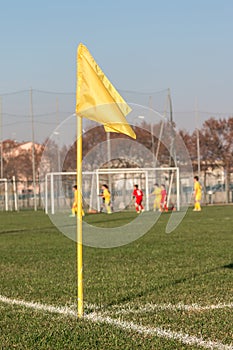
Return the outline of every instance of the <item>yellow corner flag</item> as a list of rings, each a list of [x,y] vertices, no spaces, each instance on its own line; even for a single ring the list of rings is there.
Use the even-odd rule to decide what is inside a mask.
[[[82,118],[84,117],[100,123],[104,125],[106,131],[122,133],[136,139],[136,136],[133,130],[128,123],[125,117],[131,110],[131,109],[115,89],[99,67],[87,49],[82,43],[78,46],[77,63],[78,67],[77,72],[76,112],[77,118],[77,188],[78,192],[77,205],[77,231],[76,240],[77,246],[77,275],[78,317],[82,317],[84,312],[83,297],[83,274],[82,243],[83,239],[82,234]]]
[[[125,117],[127,114],[131,112],[131,109],[114,87],[97,64],[86,47],[80,43],[78,47],[77,58],[77,81],[76,104],[76,114],[82,117],[85,117],[100,123],[104,125],[106,131],[111,132],[116,132],[125,134],[135,139],[136,137],[135,133],[128,123]]]

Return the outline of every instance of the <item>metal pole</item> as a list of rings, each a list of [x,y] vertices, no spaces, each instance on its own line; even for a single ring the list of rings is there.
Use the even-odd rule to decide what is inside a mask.
[[[55,174],[51,173],[51,214],[54,214],[55,213],[54,198],[54,175]]]
[[[145,172],[146,182],[146,210],[149,211],[149,186],[148,175],[148,171]]]
[[[172,101],[171,96],[170,89],[168,89],[168,98],[170,110],[170,115],[171,133],[171,138],[170,155],[170,160],[169,165],[170,167],[174,166],[174,163],[176,166],[176,155],[174,143],[175,139],[174,128],[173,118]]]
[[[8,188],[7,179],[3,179],[4,183],[5,195],[5,210],[8,211]]]
[[[177,165],[176,159],[175,142],[175,136],[173,119],[172,102],[171,98],[170,89],[168,89],[168,100],[170,112],[170,119],[171,137],[170,152],[169,167],[173,167]],[[173,173],[171,169],[169,172],[169,189],[171,188],[173,179]]]
[[[98,212],[100,212],[100,208],[99,193],[99,177],[98,168],[96,171],[96,183],[97,197],[97,208]]]
[[[171,193],[172,185],[174,174],[174,172],[172,171],[169,185],[167,199],[167,207],[169,208]]]
[[[57,141],[57,171],[60,172],[61,172],[61,163],[60,146],[60,133],[59,131],[55,131],[54,134],[56,135]],[[58,176],[57,189],[57,202],[59,208],[60,206],[60,198],[62,191],[62,177],[60,176]],[[56,100],[56,110],[57,124],[57,128],[59,125],[59,108],[58,97]]]
[[[77,222],[76,220],[77,226],[76,236],[77,258],[77,294],[78,298],[77,302],[78,310],[78,318],[82,318],[84,313],[84,309],[83,286],[83,241],[82,218],[82,117],[77,116],[77,189],[78,193],[77,210]]]
[[[153,124],[151,120],[150,122],[150,127],[151,131],[150,129],[151,135],[151,150],[153,158],[153,162],[152,163],[154,168],[156,166],[155,162],[154,151],[154,139],[153,128]],[[149,107],[151,111],[152,108],[152,96],[149,96]]]
[[[45,213],[48,214],[48,174],[46,174],[45,179],[45,200],[44,198],[45,202]]]
[[[109,163],[111,160],[111,145],[110,132],[108,132],[106,133],[107,143],[107,156],[108,166],[109,168]],[[112,185],[111,176],[112,175],[108,174],[108,184],[110,192],[112,192]]]
[[[179,167],[175,168],[177,169],[177,180],[176,178],[177,182],[177,209],[179,212],[180,208],[180,178]]]
[[[13,176],[12,179],[13,187],[14,201],[15,211],[18,211],[17,199],[17,195],[16,182],[15,176]]]
[[[57,144],[58,149],[57,147],[58,164],[58,172],[61,172],[61,164],[60,147],[60,134],[59,132],[55,132],[55,133],[57,136],[57,140],[58,146]],[[59,107],[58,98],[56,101],[56,108],[57,122],[57,126],[59,126]]]
[[[160,146],[163,133],[164,125],[164,119],[161,123],[160,131],[159,135],[158,142],[156,150],[155,159],[155,167],[157,167],[158,158]],[[168,100],[168,96],[167,96],[164,109],[164,118],[168,117],[167,116]]]
[[[200,145],[199,134],[199,130],[200,129],[196,128],[197,140],[197,153],[198,169],[198,175],[200,178],[200,170],[201,172],[200,167]]]
[[[35,166],[35,154],[34,133],[34,122],[33,107],[32,90],[32,88],[31,87],[30,94],[30,104],[31,118],[32,136],[32,166],[33,184],[33,189],[34,207],[35,212],[37,209],[36,192],[36,183]]]
[[[200,159],[200,147],[199,130],[199,116],[197,104],[197,100],[196,103],[195,110],[196,126],[196,137],[197,141],[196,139],[197,145],[197,159],[198,171],[198,175],[200,179],[201,168]]]
[[[0,177],[2,180],[3,176],[3,147],[2,132],[2,100],[0,95],[0,140],[1,156],[1,165],[0,163],[1,169]]]

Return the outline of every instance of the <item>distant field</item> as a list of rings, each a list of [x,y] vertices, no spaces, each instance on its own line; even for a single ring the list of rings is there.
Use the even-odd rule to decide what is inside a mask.
[[[140,239],[128,245],[112,249],[83,248],[85,317],[81,319],[76,319],[76,245],[56,229],[45,214],[40,211],[0,212],[0,349],[86,350],[103,349],[141,350],[216,349],[229,350],[233,348],[233,206],[204,207],[202,212],[194,212],[190,209],[177,229],[169,235],[164,232],[170,214],[164,212],[155,226]],[[120,225],[135,217],[136,213],[114,213],[110,216],[103,214],[92,214],[85,217],[88,222],[98,221],[98,225],[111,226],[111,221]]]

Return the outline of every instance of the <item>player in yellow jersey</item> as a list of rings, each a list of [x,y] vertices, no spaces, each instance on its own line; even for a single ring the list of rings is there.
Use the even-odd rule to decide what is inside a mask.
[[[74,200],[71,211],[72,211],[72,215],[71,213],[70,217],[75,217],[76,213],[77,215],[78,198],[78,194],[77,185],[74,185],[72,189],[73,189],[74,195]],[[83,209],[82,210],[82,216],[84,216],[85,215]]]
[[[159,185],[157,184],[159,183],[155,183],[154,185],[154,187],[155,185],[154,190],[151,194],[152,195],[156,196],[155,197],[153,205],[153,210],[156,211],[160,211],[160,208],[161,196],[162,198],[161,193],[161,189]]]
[[[201,206],[200,204],[202,196],[202,187],[199,181],[199,177],[198,176],[194,176],[194,209],[192,210],[197,211],[201,211]]]
[[[101,196],[103,197],[105,205],[106,210],[108,214],[109,214],[113,213],[111,211],[111,195],[107,185],[105,184],[103,185],[102,186],[102,191],[103,191]]]

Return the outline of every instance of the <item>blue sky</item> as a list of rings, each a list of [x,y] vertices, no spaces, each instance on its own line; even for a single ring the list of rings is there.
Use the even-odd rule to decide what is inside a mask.
[[[170,88],[172,97],[175,121],[179,128],[192,129],[195,124],[195,103],[198,107],[200,123],[211,116],[218,117],[227,117],[233,114],[233,47],[232,43],[233,27],[233,0],[175,0],[161,1],[153,0],[137,1],[133,0],[103,1],[88,0],[84,1],[74,0],[61,1],[57,0],[42,0],[38,1],[28,0],[9,0],[1,3],[0,20],[1,58],[0,71],[0,94],[32,88],[49,91],[75,92],[76,78],[76,51],[79,43],[83,41],[105,73],[117,89],[147,92],[153,92]]]

